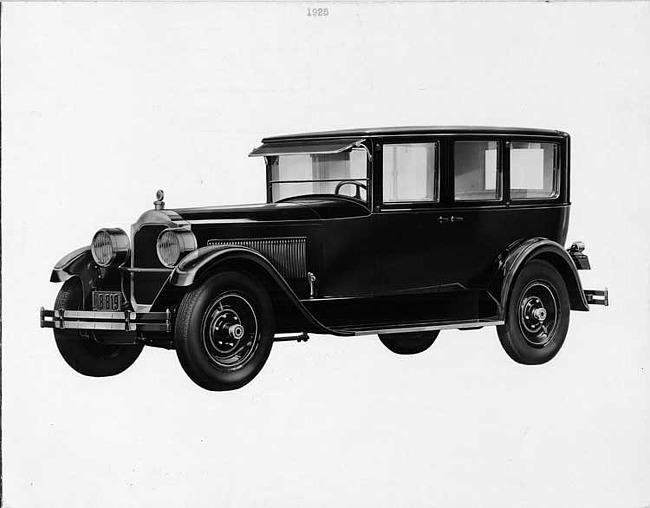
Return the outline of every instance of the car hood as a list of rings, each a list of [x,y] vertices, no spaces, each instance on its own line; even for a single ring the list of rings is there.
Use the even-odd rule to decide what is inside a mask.
[[[347,218],[364,216],[370,213],[368,208],[362,204],[351,199],[333,198],[293,198],[289,201],[277,203],[193,208],[173,209],[183,220],[191,222],[197,221],[206,222],[240,222],[244,221],[261,222],[319,220],[337,218]]]

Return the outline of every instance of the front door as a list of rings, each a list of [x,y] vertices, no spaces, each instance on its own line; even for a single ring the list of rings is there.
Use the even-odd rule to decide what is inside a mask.
[[[407,140],[384,140],[376,154],[375,175],[381,175],[381,181],[375,183],[375,212],[373,216],[373,238],[376,268],[374,295],[405,294],[430,291],[441,283],[440,266],[441,261],[436,232],[440,225],[438,221],[441,206],[440,197],[440,150],[441,144],[439,140],[430,138],[416,138]]]

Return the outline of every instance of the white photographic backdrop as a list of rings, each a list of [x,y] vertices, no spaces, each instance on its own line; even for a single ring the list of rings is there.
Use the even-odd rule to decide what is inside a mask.
[[[54,507],[410,507],[639,507],[650,505],[650,279],[650,204],[650,3],[524,4],[328,3],[328,17],[307,16],[307,3],[117,3],[2,4],[2,428],[4,503],[7,508]],[[245,157],[264,135],[337,128],[426,124],[524,126],[563,129],[572,135],[572,211],[569,240],[585,240],[593,271],[581,274],[586,288],[610,287],[611,307],[573,314],[568,337],[556,360],[539,368],[516,365],[502,350],[493,328],[465,332],[445,330],[430,350],[414,357],[397,357],[372,337],[349,339],[315,336],[307,344],[277,343],[260,375],[243,390],[212,394],[194,385],[181,369],[174,352],[147,348],[132,368],[115,378],[93,379],[76,374],[60,358],[50,332],[38,328],[38,309],[52,304],[59,286],[48,282],[52,265],[66,253],[87,244],[98,227],[129,227],[153,202],[157,188],[165,189],[167,207],[260,202],[265,199],[263,162]]]

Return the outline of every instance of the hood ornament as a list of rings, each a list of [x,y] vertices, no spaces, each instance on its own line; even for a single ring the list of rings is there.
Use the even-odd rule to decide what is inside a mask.
[[[158,189],[156,193],[156,201],[153,202],[154,206],[155,206],[155,210],[160,210],[164,209],[165,202],[163,201],[164,197],[164,192],[162,189]]]

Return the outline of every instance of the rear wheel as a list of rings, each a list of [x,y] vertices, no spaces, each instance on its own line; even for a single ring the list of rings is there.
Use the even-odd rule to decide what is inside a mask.
[[[224,272],[211,277],[184,297],[178,311],[175,328],[176,351],[181,365],[190,378],[198,385],[208,390],[218,391],[231,390],[244,386],[258,374],[269,356],[274,337],[274,318],[271,300],[265,288],[247,275],[237,272]]]
[[[110,345],[101,343],[101,332],[53,329],[57,347],[66,362],[75,370],[84,375],[94,377],[103,377],[116,375],[122,372],[132,365],[141,353],[144,345]],[[76,277],[68,280],[64,283],[55,300],[54,309],[75,310],[84,310],[84,295],[81,281]],[[116,332],[111,332],[114,338]]]
[[[433,343],[439,334],[439,330],[424,332],[413,332],[389,334],[380,334],[379,339],[389,350],[397,354],[404,355],[408,355],[420,353],[428,349]]]
[[[540,364],[550,361],[558,352],[563,344],[568,330],[570,309],[568,292],[563,278],[551,264],[542,260],[533,260],[525,265],[515,281],[509,296],[506,314],[506,323],[497,327],[497,332],[502,345],[508,355],[516,362],[529,365]]]

